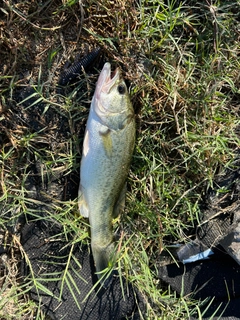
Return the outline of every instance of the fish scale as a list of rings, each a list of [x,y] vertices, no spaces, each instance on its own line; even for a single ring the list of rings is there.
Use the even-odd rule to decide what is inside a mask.
[[[107,62],[101,71],[92,100],[84,137],[83,152],[81,163],[79,195],[79,208],[82,215],[89,218],[91,230],[91,246],[97,273],[103,285],[110,282],[102,279],[102,271],[109,268],[114,262],[115,255],[113,238],[112,223],[112,218],[116,216],[122,207],[125,200],[125,184],[129,169],[135,142],[135,120],[134,111],[131,103],[126,85],[122,78],[119,70],[117,69],[114,76],[111,78],[111,65]]]

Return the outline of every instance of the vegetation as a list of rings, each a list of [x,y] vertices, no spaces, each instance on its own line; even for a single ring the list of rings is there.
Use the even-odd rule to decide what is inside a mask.
[[[235,151],[239,146],[239,72],[240,68],[239,47],[239,0],[193,1],[164,0],[114,1],[105,0],[78,1],[74,0],[22,1],[4,0],[0,10],[0,206],[0,240],[9,253],[0,255],[0,319],[45,319],[43,312],[28,296],[28,287],[23,286],[19,278],[18,262],[26,256],[19,240],[23,216],[27,219],[43,219],[42,211],[46,212],[48,218],[56,220],[63,226],[64,236],[74,243],[80,241],[89,242],[87,221],[78,215],[77,198],[81,153],[84,130],[90,103],[99,70],[84,74],[77,82],[59,91],[57,85],[59,76],[67,60],[73,60],[77,55],[84,56],[95,47],[101,47],[104,61],[120,66],[128,84],[137,118],[137,139],[129,179],[125,214],[114,222],[114,227],[122,230],[118,267],[121,274],[137,287],[148,302],[147,319],[187,319],[191,316],[201,319],[199,308],[203,302],[193,300],[187,296],[178,296],[159,282],[154,267],[161,253],[169,244],[185,242],[194,232],[195,227],[201,217],[200,203],[205,192],[212,184],[215,175],[225,167],[231,166]]]

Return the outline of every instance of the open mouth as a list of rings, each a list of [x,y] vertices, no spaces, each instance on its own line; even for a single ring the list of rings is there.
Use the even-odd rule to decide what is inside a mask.
[[[96,95],[98,98],[101,92],[108,93],[110,93],[109,92],[114,84],[119,80],[120,76],[120,71],[117,67],[112,73],[111,71],[111,67],[110,63],[106,62],[99,76],[96,88]]]
[[[110,79],[113,79],[117,72],[118,72],[118,68],[117,68],[113,71],[111,71]]]

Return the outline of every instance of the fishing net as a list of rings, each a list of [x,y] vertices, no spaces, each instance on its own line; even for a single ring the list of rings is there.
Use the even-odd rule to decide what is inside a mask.
[[[33,286],[30,292],[31,298],[39,303],[44,311],[45,315],[50,317],[50,319],[125,319],[140,319],[140,313],[144,311],[144,304],[137,290],[123,279],[121,283],[119,277],[114,277],[110,286],[106,289],[98,287],[92,288],[97,282],[97,277],[94,273],[94,268],[92,256],[89,251],[88,246],[79,244],[69,247],[68,243],[55,236],[61,233],[61,227],[53,223],[40,221],[26,224],[22,232],[22,240],[23,246],[31,265],[32,271],[29,267],[29,263],[26,263],[26,259],[23,261],[21,271],[25,277],[25,281],[28,282],[28,276],[32,276],[33,271],[34,277],[38,282],[38,286]]]
[[[114,276],[111,285],[106,289],[96,286],[97,280],[92,256],[89,247],[79,242],[74,245],[62,238],[62,226],[54,221],[42,220],[26,223],[22,231],[21,240],[27,258],[22,261],[21,272],[25,279],[25,283],[32,280],[31,298],[39,303],[48,319],[88,319],[92,320],[99,319],[146,319],[146,306],[145,299],[134,286],[129,283],[122,277]],[[187,244],[179,249],[176,256],[180,262],[163,264],[161,260],[155,265],[157,278],[161,279],[161,285],[170,285],[172,289],[176,291],[178,295],[187,296],[197,300],[206,301],[201,310],[203,319],[240,319],[240,310],[239,306],[240,300],[240,267],[238,262],[239,246],[239,235],[238,231],[239,223],[239,180],[240,176],[239,161],[237,161],[235,170],[226,170],[215,182],[214,188],[208,191],[203,210],[203,219],[196,231],[196,238],[191,245]],[[186,264],[181,263],[183,258],[196,256],[196,252],[201,252],[210,247],[213,254],[206,260],[199,260]],[[226,188],[224,195],[216,191],[220,188]],[[38,284],[32,282],[34,277]]]

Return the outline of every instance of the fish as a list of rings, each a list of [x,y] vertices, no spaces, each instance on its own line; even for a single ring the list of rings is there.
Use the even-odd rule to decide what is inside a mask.
[[[123,210],[125,204],[126,182],[134,149],[136,132],[135,115],[126,84],[118,67],[112,75],[111,72],[111,64],[106,61],[99,76],[91,103],[90,110],[86,126],[83,144],[82,156],[80,170],[80,179],[78,203],[80,214],[84,217],[89,218],[90,229],[91,233],[91,247],[95,265],[96,272],[100,281],[103,286],[107,286],[110,280],[103,280],[104,270],[114,265],[115,249],[112,223],[112,219],[118,216]]]

